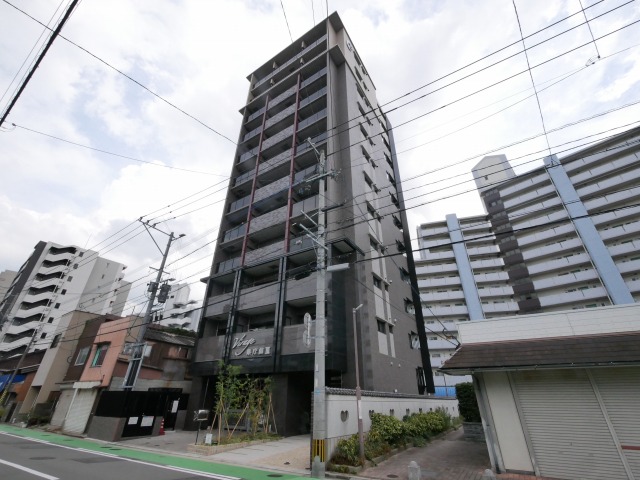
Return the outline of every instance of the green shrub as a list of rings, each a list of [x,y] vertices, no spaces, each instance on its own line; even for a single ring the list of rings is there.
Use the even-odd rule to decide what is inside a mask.
[[[371,416],[371,430],[377,432],[382,440],[392,445],[402,444],[407,436],[407,432],[405,426],[402,421],[399,420],[393,416],[385,415],[377,413],[373,413]]]
[[[359,457],[359,446],[358,435],[352,435],[351,437],[339,440],[339,441],[330,460],[333,465],[343,465],[356,466],[360,464]]]
[[[444,430],[446,430],[450,429],[453,425],[453,420],[451,415],[446,411],[444,407],[437,407],[435,411],[436,412],[438,412],[441,416],[444,422]]]
[[[365,457],[370,460],[371,460],[389,453],[392,449],[391,445],[386,441],[383,438],[380,432],[375,430],[370,430],[367,434],[365,441]]]
[[[468,422],[481,422],[481,418],[473,384],[469,382],[456,384],[456,389],[459,406],[459,411],[464,420]]]

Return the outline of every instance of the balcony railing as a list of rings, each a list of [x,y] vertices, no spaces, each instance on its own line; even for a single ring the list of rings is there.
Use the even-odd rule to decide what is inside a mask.
[[[241,263],[241,257],[236,257],[225,261],[219,262],[216,271],[217,274],[225,273],[239,267]]]

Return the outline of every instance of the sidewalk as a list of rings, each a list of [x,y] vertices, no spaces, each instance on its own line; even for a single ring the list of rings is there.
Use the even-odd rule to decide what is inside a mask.
[[[426,446],[410,448],[397,454],[376,466],[370,467],[359,473],[356,477],[378,480],[408,480],[408,466],[411,461],[415,461],[421,468],[421,478],[427,480],[481,480],[485,470],[491,467],[485,442],[464,441],[462,429],[458,429],[430,442]],[[187,452],[187,445],[195,442],[196,431],[169,431],[163,436],[123,440],[118,444],[130,448],[135,448],[187,456],[211,462],[267,469],[300,476],[309,476],[310,472],[309,464],[310,436],[306,435],[291,437],[208,456],[204,456]],[[499,480],[545,480],[538,477],[513,474],[500,474],[495,476]],[[345,478],[345,474],[334,474],[327,472],[328,476]],[[204,438],[201,432],[199,439]]]

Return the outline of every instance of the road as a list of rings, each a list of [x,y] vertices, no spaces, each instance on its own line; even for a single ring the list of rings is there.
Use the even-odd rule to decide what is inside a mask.
[[[228,467],[200,461],[171,456],[146,454],[146,458],[139,458],[141,453],[111,444],[98,445],[92,442],[55,435],[41,434],[35,437],[0,430],[0,480],[102,480],[125,479],[148,480],[238,480],[242,479],[258,480],[273,476],[272,472],[249,469],[237,469],[231,471]],[[282,475],[286,480],[293,479],[293,475]],[[239,474],[234,476],[228,472]]]

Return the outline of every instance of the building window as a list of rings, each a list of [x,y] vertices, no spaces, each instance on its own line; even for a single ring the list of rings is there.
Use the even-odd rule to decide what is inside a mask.
[[[73,276],[69,276],[68,278],[67,276],[67,281],[72,281],[73,280]]]
[[[97,344],[96,350],[90,366],[95,367],[102,365],[107,352],[109,348],[109,343]]]
[[[61,295],[65,295],[67,291],[65,290],[67,289],[62,289],[61,291]]]
[[[59,309],[60,305],[61,305],[60,303],[56,303],[54,307],[54,309]]]
[[[79,350],[78,354],[75,361],[74,365],[78,366],[80,365],[84,365],[88,357],[91,347],[87,346]]]
[[[413,349],[420,349],[420,343],[418,334],[412,331],[409,335],[410,344],[410,348]]]
[[[381,289],[382,287],[382,280],[375,276],[373,278],[373,283],[375,287]]]
[[[378,332],[385,334],[386,334],[386,329],[385,322],[381,321],[382,320],[377,320],[377,326]]]
[[[61,335],[62,334],[57,334],[59,335],[55,335],[51,344],[51,347],[49,348],[55,348],[58,346]]]
[[[49,323],[53,323],[54,319],[54,317],[49,317],[48,322]]]

